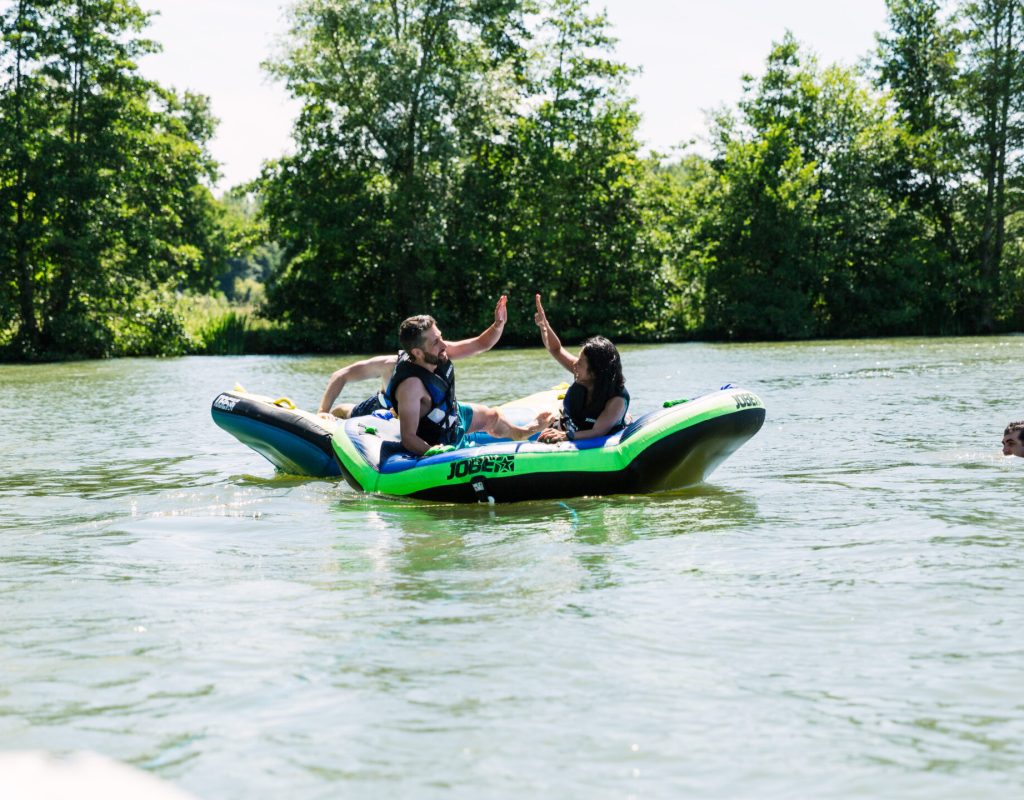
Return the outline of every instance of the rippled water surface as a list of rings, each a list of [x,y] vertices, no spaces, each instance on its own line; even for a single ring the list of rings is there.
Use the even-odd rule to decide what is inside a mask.
[[[93,750],[140,767],[206,800],[266,798],[943,798],[1023,796],[1024,785],[1024,459],[1003,458],[998,445],[1006,422],[1024,417],[1020,379],[1024,337],[735,346],[687,345],[623,348],[634,413],[731,382],[759,393],[769,410],[765,427],[699,490],[652,497],[590,498],[495,507],[437,505],[359,496],[343,484],[286,477],[210,422],[209,402],[233,384],[314,407],[330,371],[348,359],[244,357],[0,366],[0,451],[7,455],[0,483],[0,749]],[[494,403],[562,380],[558,366],[539,350],[492,352],[459,365],[460,398]],[[354,401],[369,393],[365,385],[344,393]]]

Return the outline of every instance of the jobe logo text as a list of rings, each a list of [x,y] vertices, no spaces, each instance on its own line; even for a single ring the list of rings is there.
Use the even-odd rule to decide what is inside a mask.
[[[737,409],[749,408],[750,407],[758,407],[762,404],[755,395],[747,393],[743,393],[734,396]]]
[[[494,455],[474,457],[450,463],[450,471],[446,480],[450,480],[480,473],[499,473],[514,472],[515,455]]]

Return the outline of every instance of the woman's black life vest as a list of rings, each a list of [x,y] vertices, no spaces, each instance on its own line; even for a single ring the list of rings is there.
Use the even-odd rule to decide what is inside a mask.
[[[567,430],[580,431],[592,429],[598,418],[603,411],[607,401],[599,405],[592,400],[587,405],[587,392],[586,387],[575,381],[566,392],[563,402],[563,424]],[[626,407],[623,411],[622,418],[609,430],[608,435],[618,432],[625,426],[625,418],[630,399],[628,391],[624,387],[609,398],[620,397],[624,398]]]
[[[450,361],[438,366],[436,371],[432,372],[414,363],[406,352],[401,352],[397,366],[384,393],[386,402],[397,413],[396,392],[399,385],[408,378],[417,378],[424,384],[432,404],[426,415],[420,418],[416,434],[430,445],[447,444],[455,444],[460,436],[458,406],[455,395],[454,381],[455,383],[454,367]]]

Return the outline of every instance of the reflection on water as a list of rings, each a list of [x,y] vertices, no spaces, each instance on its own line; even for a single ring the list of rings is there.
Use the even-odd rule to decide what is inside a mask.
[[[624,347],[624,363],[636,413],[731,382],[757,390],[770,412],[763,430],[719,469],[707,486],[667,495],[594,497],[501,506],[432,504],[358,495],[343,483],[286,477],[211,424],[208,402],[233,383],[310,406],[318,402],[325,377],[348,358],[195,358],[0,368],[0,404],[27,411],[0,432],[10,469],[0,476],[0,664],[0,748],[91,749],[141,767],[206,798],[461,797],[800,797],[928,797],[1010,797],[1024,791],[1024,714],[1019,713],[1024,553],[1024,525],[1012,507],[1024,460],[999,456],[1002,428],[1024,414],[1005,377],[1020,360],[1024,338]],[[558,366],[537,350],[493,352],[460,365],[460,397],[496,403],[563,378]],[[57,391],[83,399],[73,418],[56,420],[47,412]],[[341,400],[361,400],[358,385]]]
[[[709,486],[647,498],[625,496],[497,505],[436,504],[346,494],[336,505],[340,530],[349,530],[355,517],[366,529],[378,532],[373,561],[378,587],[386,586],[408,599],[424,602],[442,599],[498,597],[511,586],[521,597],[530,591],[549,591],[560,596],[568,586],[576,592],[617,586],[623,546],[638,540],[736,531],[738,524],[757,522],[756,504],[746,492]],[[543,564],[537,564],[537,548],[544,549]],[[527,590],[535,581],[540,589]]]
[[[185,475],[185,468],[190,467],[192,459],[185,456],[136,459],[122,457],[116,463],[90,464],[68,473],[39,469],[5,476],[0,481],[0,492],[43,497],[68,496],[87,500],[116,498],[175,488],[183,489],[220,477],[211,471]]]

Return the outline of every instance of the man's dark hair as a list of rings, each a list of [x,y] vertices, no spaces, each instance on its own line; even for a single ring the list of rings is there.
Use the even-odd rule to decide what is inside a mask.
[[[414,348],[422,346],[425,333],[436,324],[434,318],[429,315],[419,315],[408,318],[401,323],[399,333],[399,341],[401,349],[408,353]]]
[[[592,399],[595,405],[603,406],[624,388],[624,380],[620,355],[612,342],[603,336],[595,336],[588,339],[583,343],[582,353],[586,356],[590,371],[594,374],[595,382]]]
[[[1010,422],[1004,432],[1004,437],[1008,436],[1012,433],[1016,433],[1018,440],[1024,441],[1024,436],[1022,436],[1022,432],[1024,432],[1024,421]]]

